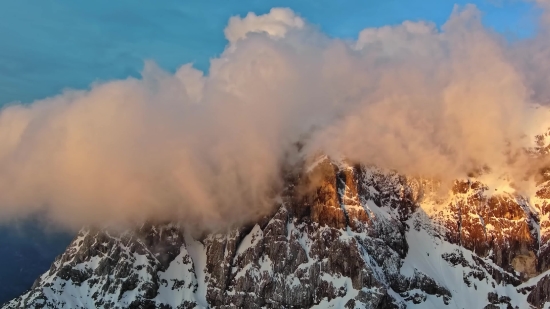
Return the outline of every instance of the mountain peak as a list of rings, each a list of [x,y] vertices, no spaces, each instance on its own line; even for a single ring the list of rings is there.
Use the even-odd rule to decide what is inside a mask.
[[[436,194],[438,183],[430,180],[406,177],[394,172],[319,157],[300,172],[287,176],[285,188],[272,213],[250,224],[198,237],[195,232],[175,223],[148,223],[120,232],[89,228],[81,230],[63,255],[57,258],[50,270],[39,278],[27,293],[6,304],[3,308],[267,308],[493,308],[501,306],[524,308],[529,306],[542,307],[546,301],[546,287],[550,282],[548,245],[547,182],[539,183],[536,198],[507,192],[489,193],[489,186],[476,179],[457,180],[446,195]]]

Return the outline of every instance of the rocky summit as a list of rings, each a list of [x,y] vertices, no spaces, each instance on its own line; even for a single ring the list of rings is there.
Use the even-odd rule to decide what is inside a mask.
[[[550,304],[550,171],[542,170],[533,196],[520,195],[505,181],[487,181],[487,174],[456,180],[449,193],[441,194],[438,182],[405,176],[373,167],[347,164],[324,156],[287,177],[285,189],[278,199],[273,212],[254,223],[224,232],[197,236],[176,223],[149,223],[121,233],[89,228],[81,230],[67,249],[25,294],[3,305],[3,309],[22,308],[343,308],[349,309],[362,308],[547,308]]]

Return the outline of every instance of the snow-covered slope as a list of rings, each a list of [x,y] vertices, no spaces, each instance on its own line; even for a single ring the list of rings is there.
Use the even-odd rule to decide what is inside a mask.
[[[197,236],[173,223],[146,224],[133,230],[117,234],[99,230],[83,229],[68,248],[25,294],[6,304],[2,308],[349,308],[548,308],[550,295],[549,249],[550,239],[548,180],[539,183],[534,196],[520,196],[509,187],[494,187],[481,177],[458,180],[448,195],[437,194],[437,184],[426,180],[409,178],[372,167],[351,166],[324,158],[311,165],[301,174],[288,175],[286,188],[272,214],[252,224],[222,233]]]

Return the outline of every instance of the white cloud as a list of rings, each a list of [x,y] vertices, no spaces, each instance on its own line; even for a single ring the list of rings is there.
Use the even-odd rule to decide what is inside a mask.
[[[522,134],[533,113],[525,111],[534,98],[543,97],[538,81],[548,79],[548,70],[530,70],[534,66],[548,68],[549,58],[528,56],[548,54],[550,49],[542,37],[511,45],[484,28],[474,6],[456,10],[440,32],[433,24],[406,22],[398,26],[364,30],[355,43],[331,39],[306,24],[289,9],[274,9],[267,15],[231,18],[225,34],[232,44],[219,58],[213,60],[208,77],[187,64],[173,74],[163,71],[150,62],[146,64],[142,79],[127,79],[94,85],[90,91],[71,91],[26,106],[14,105],[4,108],[0,115],[0,218],[6,220],[44,210],[53,222],[78,229],[81,224],[119,224],[153,218],[182,221],[205,228],[218,228],[248,220],[271,209],[269,194],[280,185],[281,164],[319,151],[407,173],[452,178],[484,163],[498,169],[507,167],[507,152],[523,145]],[[297,153],[292,144],[300,140],[307,143],[302,153]],[[268,34],[248,36],[251,32],[264,32]]]
[[[269,13],[262,15],[257,15],[252,12],[248,13],[246,17],[242,18],[238,16],[231,17],[228,24],[224,31],[226,39],[232,44],[238,41],[238,40],[246,38],[249,33],[265,33],[274,38],[283,38],[290,29],[300,29],[304,27],[305,21],[288,8],[272,8]]]

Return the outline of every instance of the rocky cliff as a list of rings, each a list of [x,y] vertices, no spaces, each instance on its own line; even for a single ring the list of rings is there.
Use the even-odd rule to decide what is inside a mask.
[[[441,194],[435,181],[410,178],[373,167],[353,166],[322,157],[297,173],[287,175],[285,190],[278,199],[272,213],[249,225],[221,233],[198,236],[175,223],[149,223],[122,233],[91,229],[82,229],[63,255],[56,259],[50,270],[39,278],[28,292],[6,304],[2,308],[363,308],[534,308],[544,308],[550,300],[550,178],[544,169],[533,196],[521,195],[504,183],[487,182],[479,175],[457,180],[449,193]]]

